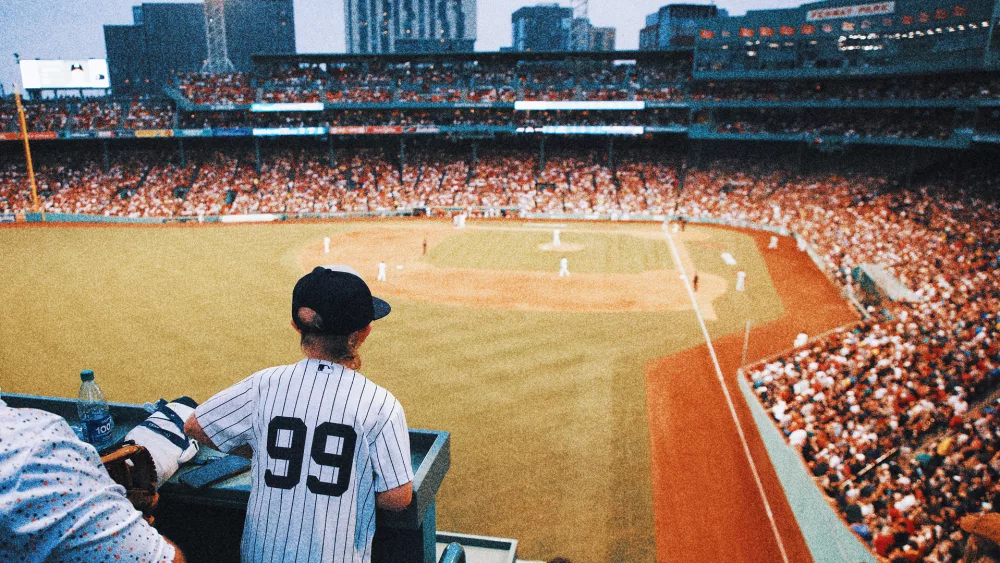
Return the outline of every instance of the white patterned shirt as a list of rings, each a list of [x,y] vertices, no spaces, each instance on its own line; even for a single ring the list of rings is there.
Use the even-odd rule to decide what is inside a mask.
[[[126,499],[125,489],[111,479],[94,447],[79,440],[63,418],[40,410],[10,408],[0,400],[0,562],[51,563],[150,563],[173,562],[175,551]]]

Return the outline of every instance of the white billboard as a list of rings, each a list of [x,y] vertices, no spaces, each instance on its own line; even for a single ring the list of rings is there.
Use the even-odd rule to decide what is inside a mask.
[[[81,89],[110,89],[109,71],[106,59],[85,59],[83,60],[19,60],[22,82],[24,89],[60,89],[64,88]]]

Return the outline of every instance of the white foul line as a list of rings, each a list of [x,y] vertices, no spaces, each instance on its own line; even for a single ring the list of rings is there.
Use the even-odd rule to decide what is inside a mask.
[[[694,293],[674,242],[665,223],[663,228],[677,266],[681,273],[681,277],[687,291],[707,345],[717,376],[741,441],[744,452],[748,461],[774,535],[784,563],[790,563],[780,535],[768,500],[762,485],[757,468],[751,454],[745,434],[739,419],[731,396],[726,385],[712,342],[705,323],[697,304]]]

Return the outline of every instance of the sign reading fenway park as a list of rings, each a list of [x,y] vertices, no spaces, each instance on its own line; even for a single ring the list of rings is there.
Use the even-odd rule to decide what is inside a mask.
[[[807,21],[815,21],[846,18],[894,13],[895,9],[895,2],[886,2],[816,9],[808,11],[806,17]]]

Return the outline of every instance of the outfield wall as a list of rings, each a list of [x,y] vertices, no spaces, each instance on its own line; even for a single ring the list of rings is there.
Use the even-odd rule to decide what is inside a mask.
[[[877,563],[877,559],[850,529],[835,511],[810,475],[798,452],[785,441],[784,437],[773,424],[741,371],[738,377],[740,388],[750,409],[770,459],[813,558],[816,563]]]

